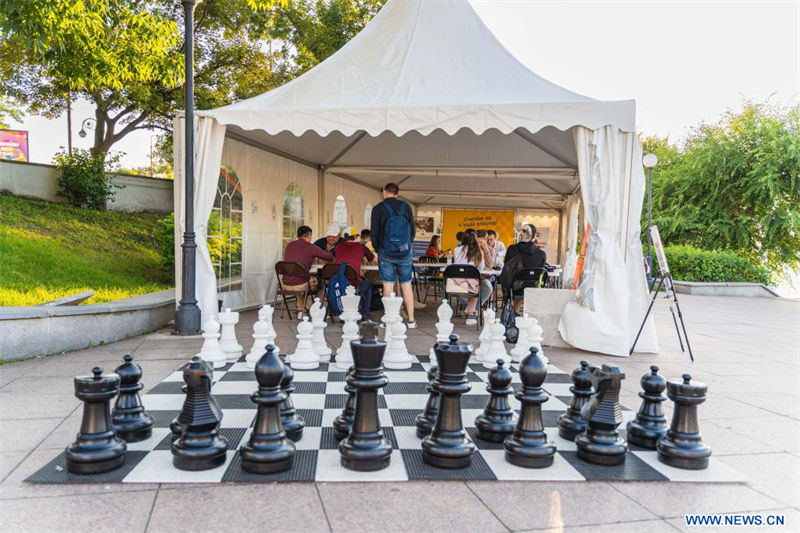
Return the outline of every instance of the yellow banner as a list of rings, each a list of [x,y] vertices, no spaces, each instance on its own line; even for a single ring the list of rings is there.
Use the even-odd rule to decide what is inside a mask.
[[[515,210],[456,209],[442,209],[442,237],[441,250],[454,250],[459,244],[456,239],[456,234],[470,228],[477,230],[483,229],[487,230],[492,229],[498,234],[499,240],[505,243],[507,247],[514,243]]]

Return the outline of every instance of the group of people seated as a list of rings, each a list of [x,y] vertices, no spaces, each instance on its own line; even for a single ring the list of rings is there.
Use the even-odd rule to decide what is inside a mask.
[[[521,268],[544,268],[546,264],[546,252],[537,245],[537,230],[533,224],[523,224],[520,230],[518,242],[512,245],[506,250],[505,244],[499,239],[496,231],[470,228],[456,234],[456,239],[459,244],[452,253],[452,264],[474,265],[479,271],[492,270],[501,271],[506,263],[518,258],[513,264]],[[454,278],[448,281],[453,286],[446,289],[449,293],[459,285],[463,292],[477,295],[468,299],[466,311],[468,316],[466,324],[474,324],[477,319],[476,310],[479,300],[482,307],[491,296],[496,278],[493,276],[479,280]],[[450,256],[451,250],[441,250],[441,237],[435,234],[431,239],[425,255],[430,258],[442,259]],[[517,295],[514,302],[515,311],[519,312],[522,304],[522,295]]]
[[[395,282],[399,282],[408,318],[407,328],[413,329],[416,325],[413,315],[413,293],[411,289],[412,269],[411,244],[414,238],[413,213],[408,205],[397,198],[399,187],[391,182],[383,189],[384,200],[373,209],[371,228],[358,232],[351,226],[342,231],[336,223],[328,226],[325,236],[312,242],[312,228],[302,225],[297,231],[297,239],[288,243],[284,255],[284,261],[301,265],[305,271],[303,275],[283,275],[282,287],[285,292],[303,293],[307,290],[311,297],[318,296],[323,284],[319,277],[310,273],[314,261],[331,262],[350,265],[355,273],[355,278],[348,281],[358,289],[361,296],[360,312],[364,318],[369,318],[374,290],[394,291]],[[432,236],[425,256],[443,262],[473,266],[483,273],[488,270],[497,272],[503,280],[508,268],[544,268],[546,263],[546,254],[536,243],[537,230],[533,224],[524,224],[519,232],[518,242],[506,248],[495,230],[469,228],[456,235],[458,246],[453,250],[442,250],[440,235]],[[476,324],[479,305],[483,306],[491,296],[498,277],[494,275],[485,275],[478,279],[447,278],[446,293],[459,292],[466,295],[467,324]],[[361,273],[364,264],[378,264],[377,277],[368,275],[376,271]],[[522,303],[521,295],[515,295],[514,307],[518,313]],[[298,295],[298,313],[302,314],[306,303]]]
[[[366,276],[362,276],[362,264],[377,264],[377,258],[371,243],[371,233],[369,229],[363,229],[359,235],[353,227],[348,227],[341,231],[337,225],[329,225],[325,236],[312,243],[312,229],[308,226],[301,226],[297,231],[297,239],[288,243],[284,253],[284,261],[294,262],[303,266],[306,272],[310,272],[314,260],[326,262],[347,263],[355,270],[356,280],[350,280],[353,285],[357,287],[362,295],[362,310],[366,311],[365,316],[369,315],[372,287],[378,284]],[[322,287],[319,277],[311,274],[306,278],[284,276],[282,283],[284,290],[291,292],[302,292],[308,286],[310,297],[318,296]],[[304,302],[298,301],[299,310],[304,308]]]

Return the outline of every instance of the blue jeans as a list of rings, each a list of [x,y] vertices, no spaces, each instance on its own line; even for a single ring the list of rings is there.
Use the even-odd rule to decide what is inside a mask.
[[[359,286],[359,291],[361,295],[361,304],[362,308],[361,311],[362,319],[369,319],[371,308],[372,294],[373,282],[365,276],[362,279]]]
[[[396,278],[401,283],[406,283],[411,282],[412,278],[413,263],[411,255],[401,258],[393,258],[384,256],[379,254],[378,260],[379,274],[381,281],[385,283],[390,283],[394,282]]]

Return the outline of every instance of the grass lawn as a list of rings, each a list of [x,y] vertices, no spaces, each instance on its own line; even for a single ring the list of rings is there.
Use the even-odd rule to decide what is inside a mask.
[[[158,220],[163,215],[143,214],[132,214],[76,208],[60,204],[0,195],[0,306],[24,306],[38,304],[77,292],[92,289],[96,294],[86,303],[100,303],[172,287],[172,273],[162,266],[157,239]]]

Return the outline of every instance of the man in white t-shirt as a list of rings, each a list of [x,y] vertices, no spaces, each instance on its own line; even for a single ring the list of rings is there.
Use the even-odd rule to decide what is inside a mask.
[[[504,243],[500,240],[499,241],[498,235],[495,230],[491,229],[487,231],[487,236],[486,240],[487,244],[495,250],[497,259],[496,264],[496,268],[502,268],[504,262],[504,258],[506,253],[506,248]]]

